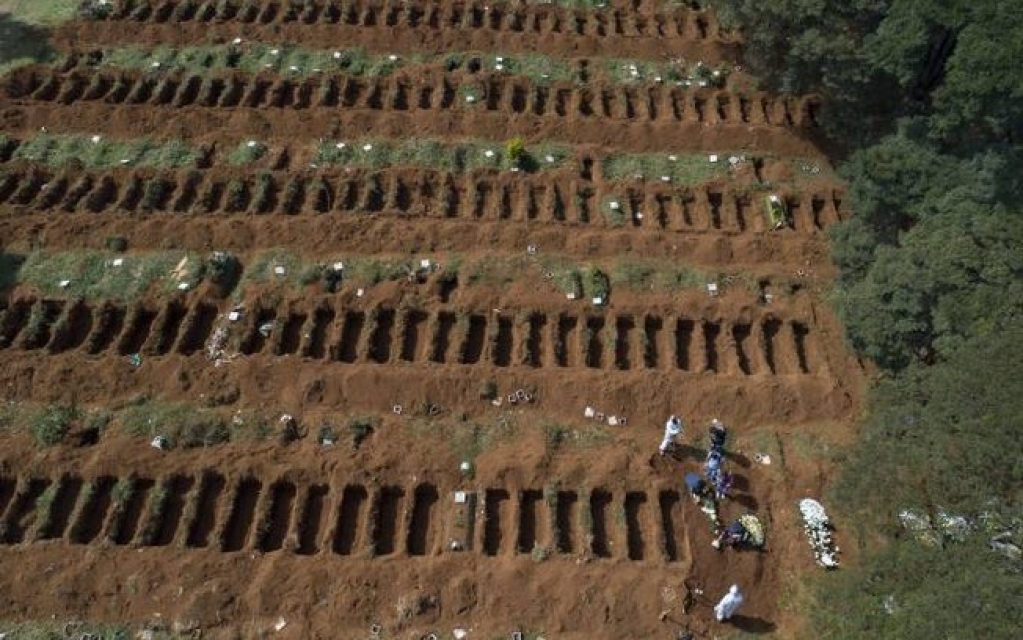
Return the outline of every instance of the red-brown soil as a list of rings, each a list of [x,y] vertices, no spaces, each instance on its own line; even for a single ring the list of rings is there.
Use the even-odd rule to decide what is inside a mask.
[[[660,11],[647,8],[640,12],[624,10],[598,12],[573,10],[555,6],[447,1],[439,2],[412,2],[402,3],[346,2],[341,12],[321,11],[306,18],[289,19],[279,2],[259,2],[251,19],[245,11],[207,19],[205,12],[184,16],[153,11],[135,18],[118,16],[106,22],[74,23],[58,31],[57,41],[66,48],[85,48],[90,45],[126,42],[133,45],[167,46],[205,42],[228,42],[238,38],[262,42],[286,42],[324,47],[341,42],[344,47],[396,53],[418,53],[438,51],[486,51],[501,54],[537,53],[561,57],[608,56],[659,59],[669,56],[714,62],[735,51],[736,43],[721,31],[713,14],[672,8]]]
[[[120,71],[35,66],[0,79],[0,132],[21,139],[38,132],[175,138],[216,150],[203,166],[185,170],[51,168],[0,158],[0,235],[5,251],[100,249],[110,236],[124,236],[133,252],[162,249],[231,250],[247,265],[259,250],[279,247],[310,261],[369,255],[521,257],[532,244],[543,254],[580,262],[641,258],[763,278],[774,286],[769,304],[742,286],[725,286],[722,293],[614,290],[606,308],[568,300],[535,269],[508,274],[507,282],[387,282],[365,290],[248,288],[240,322],[224,319],[233,305],[210,288],[129,302],[54,299],[21,285],[0,299],[0,395],[6,401],[120,408],[143,397],[228,411],[296,416],[302,437],[289,445],[271,439],[162,452],[114,427],[93,442],[42,449],[22,427],[0,435],[0,618],[76,619],[203,628],[203,637],[362,638],[380,624],[382,638],[450,637],[454,628],[470,629],[469,638],[509,637],[516,629],[558,639],[667,637],[688,625],[703,638],[741,630],[792,636],[801,618],[781,596],[801,574],[815,570],[794,506],[799,497],[820,495],[832,469],[819,450],[847,443],[860,408],[865,375],[844,346],[841,328],[820,294],[834,273],[827,256],[826,231],[848,215],[841,185],[796,177],[782,162],[697,186],[604,180],[598,159],[613,151],[708,152],[746,150],[784,159],[821,157],[813,144],[814,101],[602,84],[537,87],[522,79],[424,71],[377,79],[337,77],[312,81],[228,75],[238,99],[205,87],[206,78],[173,77],[159,95],[156,76]],[[527,5],[482,10],[482,27],[451,18],[462,3],[407,3],[397,19],[359,4],[355,24],[332,24],[323,1],[309,20],[288,20],[277,2],[258,2],[255,21],[203,21],[174,2],[157,2],[145,19],[70,24],[58,37],[68,53],[118,44],[191,43],[236,37],[405,52],[473,49],[579,57],[676,55],[728,60],[737,45],[720,33],[712,14],[680,12],[682,29],[646,2],[636,12],[620,2],[601,14]],[[577,145],[567,168],[533,174],[485,171],[450,173],[429,168],[333,169],[308,166],[316,139],[361,136],[508,139]],[[727,519],[753,508],[768,526],[766,552],[714,551],[707,520],[684,494],[681,473],[701,467],[706,422],[718,416],[732,431],[728,462],[740,477],[735,497],[721,507]],[[283,151],[256,168],[227,168],[220,152],[254,136]],[[255,182],[258,170],[270,176],[276,199],[228,206],[220,193],[230,181]],[[713,622],[712,605],[734,581],[748,598],[732,628]],[[656,457],[663,421],[675,412],[689,425],[679,457]],[[767,230],[759,200],[777,190],[793,212],[793,229]],[[616,228],[598,210],[611,195],[646,213]],[[485,92],[478,108],[436,102],[469,83]],[[353,415],[383,419],[357,447],[344,426]],[[217,326],[228,328],[227,357],[216,363],[205,352]],[[162,200],[143,209],[137,195],[157,178],[170,186]],[[320,424],[333,424],[343,435],[332,448],[316,442]],[[586,406],[627,421],[603,427],[583,417]],[[56,485],[45,522],[35,500]],[[703,591],[684,614],[685,581]],[[480,397],[488,381],[497,386],[501,406]],[[586,18],[579,34],[563,26],[578,13]],[[130,87],[124,95],[109,95],[121,76]],[[579,170],[582,157],[597,157],[596,170]],[[132,477],[134,490],[120,496],[114,487]],[[758,452],[772,453],[770,467],[752,461]],[[321,101],[319,82],[337,83]],[[458,471],[468,457],[473,474]]]

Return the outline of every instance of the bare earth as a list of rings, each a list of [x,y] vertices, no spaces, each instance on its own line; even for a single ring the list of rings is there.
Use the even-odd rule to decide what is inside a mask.
[[[165,452],[116,432],[43,450],[20,430],[0,434],[0,618],[91,620],[202,628],[204,637],[365,638],[380,624],[380,637],[416,639],[464,628],[471,638],[507,637],[516,629],[558,639],[667,638],[687,625],[704,637],[726,637],[737,629],[791,636],[800,622],[792,603],[799,576],[814,570],[795,501],[822,493],[831,472],[827,451],[851,438],[865,379],[821,293],[832,275],[825,232],[847,215],[840,183],[792,174],[781,159],[804,158],[826,165],[813,143],[809,102],[725,91],[689,91],[674,99],[668,86],[638,84],[602,108],[595,89],[569,84],[542,92],[509,77],[425,68],[340,84],[336,104],[317,104],[295,79],[240,76],[237,95],[203,96],[186,76],[167,100],[150,91],[112,98],[117,70],[72,63],[21,69],[1,82],[0,132],[19,139],[39,132],[183,138],[214,150],[207,166],[183,171],[51,169],[0,156],[0,233],[6,250],[102,248],[106,237],[125,236],[131,249],[233,250],[245,262],[263,248],[278,247],[324,262],[355,255],[506,257],[515,267],[506,280],[390,282],[365,291],[257,288],[246,291],[244,320],[231,326],[239,356],[216,367],[203,350],[233,304],[208,288],[131,303],[51,300],[20,286],[0,302],[0,392],[5,400],[119,406],[142,396],[296,418],[304,437],[286,446],[275,439]],[[286,21],[282,10],[248,24],[236,17],[208,24],[187,16],[70,24],[56,38],[68,54],[115,46],[247,41],[408,53],[454,49],[592,59],[598,56],[731,60],[737,45],[718,33],[713,14],[614,5],[644,26],[568,28],[570,12],[550,5],[508,5],[493,27],[451,22],[459,2],[425,3],[439,18],[390,25],[384,11],[354,21]],[[308,167],[315,140],[365,136],[504,139],[521,134],[528,144],[553,141],[576,146],[576,156],[561,169],[533,174],[481,171],[456,176],[428,168],[326,169]],[[574,261],[647,259],[757,275],[774,298],[766,305],[755,286],[723,285],[723,293],[615,290],[605,308],[565,299],[527,255],[526,246]],[[730,463],[739,476],[736,496],[721,507],[727,520],[752,508],[768,526],[767,552],[714,551],[708,520],[685,495],[681,473],[701,468],[707,422],[716,416],[731,428]],[[715,153],[733,150],[770,156],[758,173],[743,165],[730,178],[688,188],[649,179],[614,184],[600,173],[600,159],[612,152]],[[234,211],[207,193],[266,170],[280,194],[270,211]],[[778,183],[794,214],[794,228],[771,232],[762,217],[763,182]],[[621,227],[610,226],[596,208],[605,196],[629,191],[646,215]],[[223,154],[254,135],[276,150],[255,169],[225,166]],[[158,211],[141,212],[131,184],[160,175],[175,186]],[[688,423],[684,449],[674,458],[655,457],[665,418],[673,412]],[[478,83],[491,97],[478,110],[442,105],[446,84]],[[748,596],[733,627],[714,623],[711,607],[733,582]],[[27,341],[22,331],[35,304],[63,327]],[[382,423],[357,447],[343,428],[349,416],[382,416]],[[48,526],[38,527],[35,501],[52,482],[59,485]],[[344,432],[337,446],[322,447],[315,436],[325,421]],[[114,496],[117,479],[136,478],[131,495]],[[683,614],[686,581],[703,593]],[[496,384],[501,404],[480,398],[485,381]],[[289,181],[300,181],[300,202],[282,200]],[[604,413],[604,424],[583,417],[586,406]],[[460,462],[475,455],[473,474],[459,472]],[[321,178],[332,186],[329,200],[315,190]],[[752,462],[760,451],[772,454],[770,466]],[[130,72],[133,90],[148,74]],[[257,329],[274,321],[269,338]],[[138,351],[142,367],[126,363]]]

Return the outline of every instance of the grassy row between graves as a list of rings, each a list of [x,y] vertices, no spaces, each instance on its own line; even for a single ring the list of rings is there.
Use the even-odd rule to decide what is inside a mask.
[[[378,170],[393,167],[420,168],[459,173],[481,170],[521,170],[531,173],[568,167],[576,170],[581,151],[569,146],[547,143],[528,143],[518,137],[503,141],[414,139],[401,141],[371,137],[357,137],[345,140],[321,141],[287,149],[292,156],[306,154],[313,168],[356,167]],[[89,169],[106,169],[123,167],[167,169],[198,167],[200,163],[234,167],[265,167],[283,147],[274,142],[243,140],[213,152],[212,147],[179,140],[117,139],[94,135],[61,135],[41,133],[19,139],[7,134],[0,134],[0,161],[27,161],[55,168],[73,166]],[[817,177],[799,169],[808,163],[799,159],[784,159],[759,155],[755,158],[738,152],[717,154],[613,153],[598,157],[600,174],[609,181],[654,180],[690,186],[727,176],[741,162],[757,160],[791,165],[797,181]]]
[[[287,44],[262,44],[238,39],[234,43],[223,45],[201,45],[186,47],[133,48],[127,47],[104,50],[87,59],[87,64],[105,67],[165,72],[185,72],[201,74],[220,71],[239,71],[252,74],[267,73],[304,77],[335,73],[372,77],[388,75],[421,67],[440,68],[447,72],[492,73],[523,77],[539,85],[555,82],[571,82],[582,84],[598,79],[617,84],[660,83],[689,88],[722,88],[728,84],[729,67],[714,67],[699,62],[691,64],[680,61],[658,61],[615,58],[603,58],[585,67],[576,60],[531,54],[507,55],[470,51],[439,54],[419,53],[405,55],[368,53],[360,49],[306,49]]]
[[[743,272],[707,271],[672,261],[625,258],[580,261],[566,256],[542,254],[491,254],[480,257],[451,253],[419,257],[397,255],[306,257],[285,249],[270,249],[239,257],[222,251],[204,255],[190,251],[131,252],[124,237],[108,237],[106,250],[34,251],[20,254],[11,249],[0,256],[0,290],[26,286],[48,297],[72,299],[130,301],[195,289],[205,282],[217,283],[222,294],[241,300],[252,290],[299,293],[307,287],[318,286],[328,292],[351,288],[368,288],[385,282],[405,280],[412,274],[424,277],[435,275],[443,279],[457,279],[460,286],[499,287],[516,282],[531,282],[574,299],[605,298],[618,289],[639,294],[671,294],[703,289],[711,282],[756,293],[759,281],[767,276]],[[784,288],[784,279],[769,278]]]

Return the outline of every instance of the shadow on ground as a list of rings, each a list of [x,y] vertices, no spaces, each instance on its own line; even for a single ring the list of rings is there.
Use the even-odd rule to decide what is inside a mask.
[[[25,256],[11,253],[6,253],[0,248],[0,296],[6,295],[9,291],[15,287],[18,281],[18,274],[25,260]]]
[[[51,61],[56,58],[56,52],[50,40],[50,29],[41,26],[28,24],[17,20],[13,15],[0,11],[0,73],[5,72],[11,67],[19,63],[44,62]]]
[[[737,628],[747,633],[754,634],[764,634],[773,632],[776,628],[775,624],[769,621],[759,618],[740,615],[733,615],[728,621]]]

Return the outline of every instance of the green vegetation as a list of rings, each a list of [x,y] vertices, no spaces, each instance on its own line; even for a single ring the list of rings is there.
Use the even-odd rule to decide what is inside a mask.
[[[676,62],[662,63],[608,58],[603,60],[604,73],[616,83],[670,83],[687,87],[700,88],[721,88],[726,85],[730,67],[724,66],[713,68],[700,62],[688,69]]]
[[[357,448],[379,427],[381,421],[379,417],[373,417],[362,416],[351,418],[347,424],[347,429],[351,435],[354,446]]]
[[[398,142],[369,139],[360,139],[346,142],[321,143],[314,160],[316,165],[334,165],[357,166],[379,169],[394,166],[411,166],[428,168],[440,171],[463,172],[484,169],[502,170],[517,167],[529,170],[560,167],[570,155],[569,149],[554,145],[527,146],[523,141],[514,149],[497,142],[471,141],[455,144],[426,139],[416,139]]]
[[[56,405],[43,407],[34,417],[31,424],[31,429],[33,436],[38,444],[45,447],[53,446],[61,442],[67,434],[73,424],[79,417],[79,412],[75,407]]]
[[[651,180],[661,180],[679,185],[695,185],[717,177],[727,176],[729,169],[728,154],[719,154],[717,162],[710,162],[708,154],[694,155],[637,154],[615,154],[607,157],[602,166],[604,177],[609,180],[637,178]]]
[[[125,166],[163,168],[179,168],[194,165],[197,155],[195,150],[183,141],[155,142],[146,138],[123,140],[106,139],[99,136],[82,136],[38,134],[26,140],[14,153],[14,159],[22,159],[58,168],[73,165],[96,169]]]
[[[525,143],[523,139],[519,137],[515,137],[506,141],[504,147],[504,156],[510,165],[519,167],[525,155]]]
[[[251,43],[238,43],[229,45],[179,48],[161,47],[155,49],[125,48],[112,49],[103,52],[102,64],[106,66],[165,71],[185,71],[197,73],[220,70],[238,70],[250,73],[270,72],[299,76],[343,72],[354,75],[377,76],[388,75],[407,63],[401,57],[373,56],[360,50],[308,50],[287,46],[279,46]],[[410,60],[416,62],[426,61],[417,57]]]
[[[64,640],[69,637],[95,638],[97,640],[131,640],[134,636],[129,626],[81,623],[67,623],[50,620],[44,621],[29,621],[17,622],[0,620],[0,627],[6,635],[6,640]],[[170,638],[169,634],[158,632],[152,636],[154,640],[163,640]],[[68,636],[69,632],[77,635]]]
[[[336,290],[342,281],[357,286],[370,286],[387,281],[399,280],[408,277],[413,268],[411,260],[401,257],[386,258],[382,257],[363,257],[347,258],[342,261],[326,263],[307,261],[287,251],[281,250],[270,250],[259,253],[245,269],[236,293],[241,297],[247,287],[256,284],[278,283],[284,286],[297,288],[314,284],[322,280],[327,287]]]
[[[600,299],[602,304],[608,304],[611,291],[611,287],[610,280],[606,274],[598,268],[591,265],[585,270],[585,289],[588,296],[594,300]]]
[[[600,207],[600,211],[610,227],[620,227],[625,225],[627,219],[624,204],[621,199],[607,195],[603,200]]]
[[[130,301],[180,290],[193,290],[206,280],[217,286],[218,295],[244,299],[253,288],[271,285],[279,292],[317,285],[335,293],[342,287],[370,287],[385,282],[405,280],[412,275],[425,276],[439,273],[421,269],[420,261],[406,255],[339,257],[335,260],[306,259],[287,250],[273,249],[252,254],[244,264],[233,254],[217,251],[203,258],[197,254],[176,251],[127,254],[103,251],[33,252],[12,263],[11,284],[32,287],[49,298]],[[703,288],[709,281],[725,285],[732,281],[755,283],[755,278],[748,274],[706,273],[682,264],[657,260],[623,259],[582,264],[551,255],[514,255],[486,256],[469,260],[463,254],[443,254],[435,257],[432,264],[441,264],[440,277],[457,278],[466,285],[497,286],[528,280],[551,285],[557,290],[578,299],[606,296],[616,285],[638,292],[670,293]],[[44,320],[42,305],[32,307],[39,324]]]
[[[659,292],[675,292],[683,290],[701,289],[711,282],[720,282],[726,277],[720,274],[711,274],[683,265],[672,264],[668,266],[652,261],[623,259],[615,262],[610,273],[612,282],[616,285],[638,292],[646,291]]]
[[[371,54],[359,49],[315,50],[297,48],[293,46],[241,42],[237,44],[195,47],[121,48],[104,50],[101,64],[105,66],[152,71],[204,73],[237,70],[251,74],[270,73],[301,77],[340,73],[365,77],[388,76],[398,70],[419,67],[439,68],[448,72],[497,73],[525,77],[540,85],[556,82],[577,82],[581,80],[573,64],[568,59],[529,54],[511,56],[477,52],[457,52],[441,54]],[[665,63],[625,59],[608,59],[602,67],[602,74],[614,83],[660,82],[691,86],[724,86],[728,70],[697,65],[688,69],[674,62]]]
[[[150,401],[145,401],[125,408],[121,416],[121,427],[130,435],[152,438],[159,435],[168,439],[173,447],[189,448],[203,446],[209,446],[226,442],[231,439],[232,433],[225,420],[213,411],[185,404]]]
[[[62,22],[72,19],[81,4],[81,0],[10,0],[3,4],[4,11],[0,12],[0,76],[13,69],[27,64],[53,62],[57,57],[57,53],[50,40],[50,28]]]
[[[743,26],[748,66],[776,89],[823,94],[828,108],[821,116],[824,129],[846,154],[838,172],[849,182],[854,218],[834,228],[831,253],[841,272],[832,297],[853,348],[879,365],[884,375],[874,388],[858,445],[850,453],[830,499],[862,547],[858,566],[818,578],[811,638],[887,637],[917,640],[954,633],[970,637],[1011,638],[1023,627],[1019,554],[993,548],[992,536],[1005,533],[1015,545],[1023,544],[1023,523],[1019,521],[1023,468],[1016,454],[1023,444],[1019,387],[1023,357],[1023,188],[1018,178],[1018,162],[1023,156],[1023,77],[1016,62],[1023,53],[1023,16],[1002,0],[895,3],[796,0],[785,4],[726,0],[715,4],[723,18]],[[908,509],[935,523],[945,514],[965,518],[966,532],[934,534],[938,544],[929,547],[904,531],[898,516]]]
[[[227,160],[230,165],[237,166],[241,166],[251,164],[265,156],[268,150],[267,146],[255,140],[242,141],[228,156]]]
[[[10,14],[27,23],[39,25],[55,25],[74,18],[81,5],[83,4],[82,0],[13,0],[9,5]]]
[[[126,255],[94,251],[82,250],[52,253],[39,251],[27,255],[16,276],[18,283],[35,287],[47,296],[77,297],[92,299],[132,300],[153,292],[166,293],[185,286],[191,290],[200,283],[205,273],[204,263],[196,254],[179,251]]]

